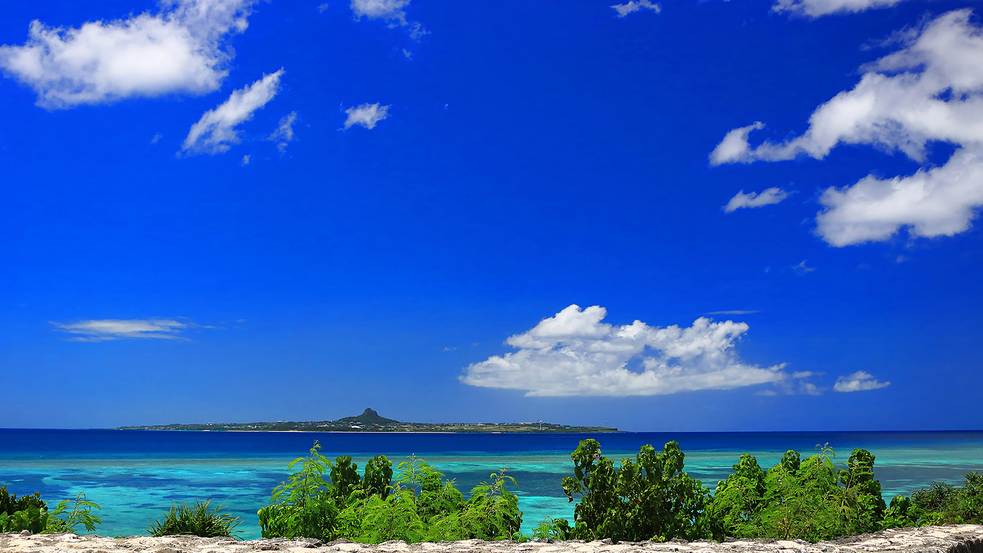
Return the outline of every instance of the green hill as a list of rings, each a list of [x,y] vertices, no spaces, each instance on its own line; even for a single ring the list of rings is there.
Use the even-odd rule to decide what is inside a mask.
[[[361,415],[341,418],[338,422],[344,422],[360,424],[399,424],[400,421],[386,418],[381,416],[374,410],[370,408],[366,408]]]

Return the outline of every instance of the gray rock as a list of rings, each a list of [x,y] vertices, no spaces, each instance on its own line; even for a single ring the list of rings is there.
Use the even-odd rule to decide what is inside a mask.
[[[454,542],[409,544],[399,541],[370,545],[341,540],[323,543],[315,539],[303,538],[290,540],[283,538],[237,541],[226,538],[203,538],[191,536],[170,536],[158,538],[139,536],[116,539],[92,535],[0,533],[0,553],[249,553],[263,551],[280,551],[288,553],[983,553],[983,526],[973,525],[956,526],[897,529],[812,544],[799,540],[728,540],[722,543],[707,541],[686,542],[681,540],[666,542],[611,543],[608,539],[588,543],[578,540],[565,541],[537,540],[525,543],[473,540]]]

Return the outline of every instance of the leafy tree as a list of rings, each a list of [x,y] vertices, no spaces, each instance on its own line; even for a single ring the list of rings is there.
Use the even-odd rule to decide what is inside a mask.
[[[316,440],[308,456],[295,459],[288,466],[288,471],[298,463],[302,463],[301,470],[290,475],[288,481],[276,487],[272,493],[270,505],[259,510],[258,515],[263,537],[309,537],[329,541],[336,537],[335,528],[336,520],[339,510],[332,496],[330,484],[324,479],[324,474],[329,470],[331,463],[320,452],[321,446]]]
[[[385,455],[376,455],[367,462],[365,468],[365,473],[362,479],[362,485],[364,492],[368,495],[378,495],[385,500],[391,488],[393,472],[391,462],[387,459]]]
[[[472,488],[470,496],[463,508],[460,517],[461,523],[471,538],[489,540],[514,539],[518,541],[522,538],[519,532],[522,520],[522,513],[518,508],[518,497],[504,487],[510,482],[513,486],[518,487],[514,478],[505,474],[506,470],[504,467],[500,472],[490,474],[491,483],[484,482]]]
[[[371,543],[379,543],[391,540],[402,540],[409,544],[420,541],[424,534],[425,527],[417,512],[412,491],[401,487],[383,499],[376,495],[371,497],[365,507],[365,517],[361,533],[357,537],[358,541],[363,541]]]
[[[667,540],[677,538],[690,540],[710,537],[710,521],[704,514],[711,497],[710,491],[684,472],[684,455],[675,441],[667,443],[662,452],[657,453],[651,445],[642,446],[634,461],[623,459],[620,469],[615,468],[612,461],[604,457],[596,440],[583,440],[571,456],[574,466],[574,477],[564,477],[562,484],[568,499],[573,502],[574,495],[580,495],[580,501],[575,508],[574,537],[587,540],[609,538],[615,541]]]
[[[767,473],[765,503],[762,513],[763,536],[784,539],[802,539],[813,542],[844,534],[837,500],[839,495],[838,476],[833,460],[834,451],[825,446],[819,452],[800,462],[797,452],[788,452],[783,460]]]
[[[732,467],[734,471],[726,480],[719,482],[709,508],[709,518],[714,521],[713,536],[718,539],[723,539],[726,535],[741,538],[754,538],[762,532],[760,511],[763,505],[766,489],[766,471],[760,468],[755,458],[748,454],[742,454],[738,463]]]

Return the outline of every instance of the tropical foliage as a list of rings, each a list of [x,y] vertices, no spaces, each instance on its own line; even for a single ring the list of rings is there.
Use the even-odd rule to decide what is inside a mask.
[[[342,538],[368,543],[398,540],[409,542],[479,539],[490,540],[566,539],[630,541],[685,539],[770,538],[816,541],[898,527],[944,524],[983,523],[983,473],[969,473],[962,487],[938,481],[907,496],[897,496],[886,506],[874,473],[875,456],[864,449],[854,449],[846,463],[837,463],[833,449],[818,445],[816,453],[806,458],[791,449],[771,469],[763,469],[752,454],[741,455],[731,474],[711,490],[684,472],[684,455],[676,441],[667,443],[660,452],[646,444],[633,459],[622,459],[619,465],[602,454],[599,442],[587,438],[572,452],[573,476],[562,479],[561,486],[570,502],[576,501],[573,521],[548,517],[528,536],[521,534],[522,512],[518,509],[517,482],[503,469],[472,489],[467,497],[438,469],[413,455],[394,467],[384,454],[369,459],[361,473],[349,455],[328,460],[316,441],[307,456],[290,462],[288,479],[272,491],[270,504],[257,511],[263,537],[309,537],[327,541]],[[73,532],[80,526],[91,532],[102,520],[91,511],[100,507],[79,493],[74,500],[62,501],[51,513],[38,493],[18,497],[0,486],[0,532]],[[208,501],[171,506],[163,518],[152,522],[150,535],[232,536],[241,520]]]
[[[190,506],[186,503],[172,505],[169,511],[165,512],[163,519],[159,519],[152,522],[148,532],[151,536],[157,537],[171,535],[191,535],[203,537],[228,537],[239,538],[233,535],[234,528],[241,523],[241,518],[220,511],[224,508],[220,505],[210,508],[211,499],[203,502],[196,500],[194,506]]]
[[[92,509],[102,509],[95,503],[87,500],[83,492],[79,492],[73,501],[65,500],[57,505],[55,510],[48,515],[45,533],[75,532],[78,526],[82,526],[88,531],[94,531],[96,525],[102,522],[100,518],[92,513]],[[71,511],[67,510],[71,504]],[[61,515],[65,515],[62,519]]]
[[[1,486],[0,491],[0,532],[14,532],[27,530],[33,533],[40,533],[45,529],[48,517],[46,504],[37,492],[32,495],[28,495],[18,498],[16,494],[9,494],[5,486]]]
[[[384,456],[377,456],[369,460],[361,477],[350,456],[338,457],[333,463],[320,453],[321,447],[316,441],[308,456],[296,459],[288,466],[289,471],[299,464],[301,468],[273,491],[270,505],[259,510],[258,514],[263,537],[312,537],[326,541],[344,537],[355,541],[375,543],[391,540],[402,540],[408,542],[452,540],[475,538],[490,540],[503,539],[521,539],[519,532],[522,518],[517,496],[507,489],[508,485],[516,486],[515,480],[503,471],[490,475],[490,481],[474,487],[467,498],[436,468],[413,456],[398,465],[395,475],[390,461]]]

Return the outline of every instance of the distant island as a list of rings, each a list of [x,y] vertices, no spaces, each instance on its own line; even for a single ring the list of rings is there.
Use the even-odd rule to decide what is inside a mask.
[[[288,421],[241,423],[217,423],[179,424],[119,427],[118,430],[181,430],[204,431],[288,431],[311,432],[429,432],[452,433],[606,433],[619,432],[616,428],[588,426],[574,426],[543,422],[501,423],[421,423],[403,422],[383,417],[371,408],[366,408],[361,415],[346,417],[337,420],[300,422]]]

